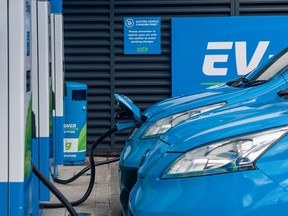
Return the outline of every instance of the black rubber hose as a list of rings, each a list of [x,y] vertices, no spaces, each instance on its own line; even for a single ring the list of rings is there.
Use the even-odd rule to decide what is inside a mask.
[[[94,185],[95,179],[95,166],[94,157],[93,153],[97,146],[107,137],[116,132],[117,132],[117,128],[115,125],[114,127],[110,129],[98,138],[98,140],[94,142],[91,148],[90,149],[89,160],[91,168],[91,175],[89,185],[85,193],[79,200],[71,202],[72,206],[76,206],[82,204],[90,195],[92,191]],[[46,208],[62,208],[63,206],[63,204],[59,203],[52,204],[50,203],[43,203],[43,207]]]
[[[65,180],[52,177],[54,181],[55,182],[61,184],[68,184],[74,181],[80,177],[85,173],[91,169],[91,165],[89,165],[87,166],[77,173],[77,174],[70,178]],[[95,163],[95,167],[102,165],[108,164],[119,161],[119,157],[115,158],[109,159],[108,160],[100,161]]]
[[[62,205],[66,207],[71,216],[76,216],[78,215],[76,211],[75,210],[72,205],[60,191],[46,178],[36,166],[32,163],[32,169],[33,173],[37,176],[46,187],[57,197],[62,204]]]

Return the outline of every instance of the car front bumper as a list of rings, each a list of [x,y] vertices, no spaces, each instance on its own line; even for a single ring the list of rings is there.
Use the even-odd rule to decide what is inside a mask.
[[[127,140],[124,148],[120,156],[119,166],[120,194],[120,200],[122,207],[122,213],[124,216],[128,215],[128,201],[130,192],[136,183],[137,179],[137,171],[142,158],[145,153],[154,145],[158,138],[140,140],[140,138],[144,131],[148,128],[150,124],[146,124],[140,127],[131,139]]]
[[[136,183],[137,179],[137,168],[121,167],[121,165],[119,171],[120,189],[120,202],[122,206],[122,213],[124,216],[128,215],[128,207],[129,195],[133,187]]]
[[[249,216],[262,215],[260,216],[271,215],[288,215],[288,192],[270,179],[259,170],[248,171],[229,173],[216,175],[193,177],[177,179],[162,179],[155,175],[147,175],[143,178],[139,178],[136,184],[130,194],[129,201],[129,211],[131,215],[144,216],[148,216],[190,215],[199,215],[212,216],[216,215],[229,216],[234,215]]]

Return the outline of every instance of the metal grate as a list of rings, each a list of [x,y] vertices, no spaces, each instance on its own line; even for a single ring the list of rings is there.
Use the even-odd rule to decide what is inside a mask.
[[[268,15],[287,15],[288,13],[288,1],[286,0],[261,0],[263,1],[255,0],[239,0],[239,15],[250,16],[263,15],[267,16]]]
[[[84,83],[88,85],[88,122],[87,137],[90,144],[95,140],[103,133],[110,128],[111,91],[110,72],[110,19],[109,15],[110,11],[110,4],[109,0],[99,0],[95,1],[87,0],[69,0],[63,1],[64,23],[64,41],[65,63],[65,75],[66,80]],[[107,144],[111,142],[107,139]]]

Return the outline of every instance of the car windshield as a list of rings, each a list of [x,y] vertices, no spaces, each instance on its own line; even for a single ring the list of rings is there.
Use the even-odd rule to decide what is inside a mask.
[[[234,80],[227,82],[226,84],[230,86],[237,87],[251,87],[262,84],[275,79],[282,75],[284,73],[288,70],[288,49],[285,49],[276,56],[269,60],[268,63],[264,64],[261,65],[246,75]]]

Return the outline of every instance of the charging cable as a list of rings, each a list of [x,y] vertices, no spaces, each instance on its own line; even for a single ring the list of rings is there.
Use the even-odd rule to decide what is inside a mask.
[[[95,142],[90,149],[89,158],[91,172],[91,176],[89,184],[87,189],[84,195],[78,200],[71,202],[72,207],[73,206],[76,206],[81,204],[88,198],[92,191],[94,185],[95,177],[95,172],[96,174],[95,168],[95,164],[94,157],[93,153],[97,146],[107,137],[116,132],[117,132],[117,126],[114,126],[114,127],[110,129],[98,138]],[[43,203],[44,208],[61,208],[64,206],[63,203]]]

